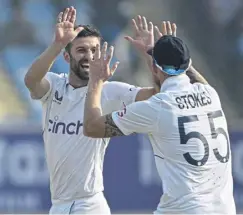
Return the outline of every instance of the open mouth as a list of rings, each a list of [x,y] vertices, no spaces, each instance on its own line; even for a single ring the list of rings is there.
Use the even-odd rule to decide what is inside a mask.
[[[89,69],[89,65],[87,64],[81,64],[82,69]]]

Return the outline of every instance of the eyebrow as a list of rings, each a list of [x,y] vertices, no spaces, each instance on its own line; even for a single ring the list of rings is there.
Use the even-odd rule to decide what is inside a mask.
[[[79,46],[75,48],[77,49],[75,50],[82,49],[91,49],[96,48],[96,46],[88,47],[83,46]]]
[[[79,46],[75,48],[77,49],[75,50],[80,49],[86,49],[86,47],[80,46]]]

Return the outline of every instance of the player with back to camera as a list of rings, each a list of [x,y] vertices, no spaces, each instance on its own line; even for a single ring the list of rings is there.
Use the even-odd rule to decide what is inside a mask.
[[[59,14],[56,29],[54,42],[37,58],[31,66],[25,77],[25,83],[30,92],[33,99],[37,99],[41,101],[43,109],[43,134],[48,168],[50,176],[50,186],[52,202],[52,207],[49,213],[111,213],[103,195],[103,177],[102,175],[104,155],[109,139],[105,138],[95,139],[84,137],[82,131],[83,120],[84,100],[87,90],[87,84],[89,80],[89,58],[93,58],[96,45],[101,43],[101,36],[98,30],[88,26],[80,26],[75,29],[76,10],[72,7]],[[109,113],[122,107],[132,102],[149,98],[155,92],[154,88],[138,88],[124,83],[114,82],[106,82],[102,94],[102,109],[103,113]],[[65,47],[64,58],[70,65],[70,69],[68,77],[62,74],[58,75],[49,71],[54,61]],[[151,45],[153,42],[153,27],[151,22],[148,29],[140,30],[146,37],[146,44]],[[137,37],[136,41],[143,41],[141,37]],[[141,16],[138,22],[141,23]],[[117,67],[116,63],[113,69]]]
[[[87,25],[75,27],[76,11],[72,6],[61,13],[58,16],[55,32],[55,40],[32,64],[25,76],[25,83],[31,94],[32,98],[41,101],[43,112],[43,134],[47,164],[50,176],[50,185],[52,204],[49,214],[86,213],[97,213],[109,214],[110,210],[103,193],[103,164],[105,151],[108,144],[109,138],[104,138],[96,139],[83,136],[83,115],[85,98],[89,79],[89,75],[90,59],[93,58],[97,45],[100,46],[101,40],[101,36],[98,30]],[[153,87],[149,88],[140,88],[132,86],[128,84],[117,82],[105,82],[102,94],[102,112],[109,113],[133,102],[149,98],[153,95],[155,91]],[[67,78],[63,73],[59,75],[49,71],[57,56],[61,53],[65,47],[64,58],[71,67]],[[114,64],[113,71],[117,68],[118,64]]]
[[[109,48],[109,56],[107,60],[107,44],[104,45],[100,53],[98,49],[96,50],[94,60],[90,61],[90,80],[88,86],[88,93],[86,98],[84,116],[84,132],[85,136],[100,138],[127,135],[134,133],[148,134],[153,150],[156,166],[163,185],[163,193],[155,214],[236,214],[235,204],[233,195],[232,162],[226,118],[222,109],[220,99],[215,89],[206,82],[202,77],[192,82],[186,74],[191,65],[191,59],[189,50],[185,43],[175,35],[176,26],[169,23],[163,23],[163,30],[161,34],[156,27],[156,32],[160,37],[152,49],[146,50],[152,61],[152,71],[154,82],[160,90],[159,92],[147,100],[134,103],[127,106],[122,110],[102,115],[100,104],[100,97],[104,82],[114,73],[109,67],[113,49]],[[127,39],[138,46],[142,47],[142,42],[129,37]],[[166,25],[170,35],[162,35]],[[137,33],[138,27],[134,21],[134,28]],[[192,74],[193,70],[188,72]]]

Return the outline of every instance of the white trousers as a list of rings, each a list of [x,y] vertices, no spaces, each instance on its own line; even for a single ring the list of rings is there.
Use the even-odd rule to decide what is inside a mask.
[[[111,214],[110,209],[106,200],[103,194],[103,192],[99,192],[101,193],[98,193],[93,196],[80,199],[73,201],[62,203],[53,204],[50,210],[49,214],[107,214]]]

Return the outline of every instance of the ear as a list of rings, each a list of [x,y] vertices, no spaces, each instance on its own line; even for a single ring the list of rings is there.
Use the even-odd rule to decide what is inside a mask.
[[[63,55],[66,62],[69,63],[70,63],[70,56],[68,52],[66,51],[64,51]]]

